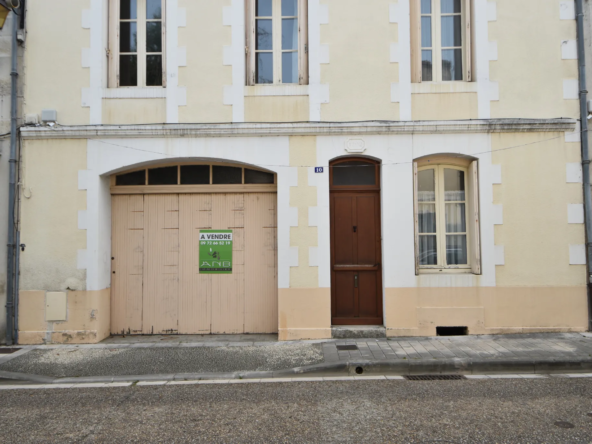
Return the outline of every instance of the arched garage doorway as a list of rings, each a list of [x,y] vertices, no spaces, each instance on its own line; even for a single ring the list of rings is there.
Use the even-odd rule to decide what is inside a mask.
[[[178,164],[139,169],[111,176],[112,209],[112,269],[111,330],[113,334],[178,334],[277,333],[277,187],[275,174],[252,168],[223,164]]]

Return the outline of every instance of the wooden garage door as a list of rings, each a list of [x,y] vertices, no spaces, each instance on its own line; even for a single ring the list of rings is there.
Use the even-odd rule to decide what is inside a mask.
[[[112,203],[112,282],[111,329],[113,334],[176,334],[277,333],[277,246],[276,207],[277,195],[273,193],[245,193],[241,194],[180,194],[114,195]],[[199,274],[199,229],[233,229],[233,273],[228,275]]]

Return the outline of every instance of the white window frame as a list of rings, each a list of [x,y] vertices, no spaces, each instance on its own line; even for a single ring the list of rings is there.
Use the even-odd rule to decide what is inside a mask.
[[[109,49],[108,53],[109,69],[109,79],[108,84],[109,88],[162,88],[166,87],[166,0],[162,0],[162,74],[162,86],[146,86],[146,56],[153,53],[147,53],[146,48],[146,23],[150,21],[146,19],[146,8],[147,0],[137,0],[137,18],[138,46],[137,50],[138,64],[138,81],[136,86],[120,86],[119,78],[120,42],[120,0],[109,0]]]
[[[417,162],[414,162],[414,190],[415,250],[416,274],[429,273],[466,273],[481,274],[480,230],[479,205],[478,161],[467,162],[467,165],[438,162],[437,158],[427,164],[424,160],[419,167]],[[465,208],[466,232],[457,234],[466,234],[467,240],[467,265],[446,265],[446,235],[445,218],[446,202],[444,196],[444,169],[453,169],[465,172]],[[435,175],[437,256],[437,265],[419,265],[419,213],[418,186],[418,173],[425,170],[434,170]]]
[[[432,44],[432,80],[427,81],[422,78],[422,53],[421,30],[421,18],[424,14],[421,13],[421,0],[411,0],[411,18],[412,24],[411,31],[412,75],[412,83],[419,83],[423,82],[432,83],[472,82],[472,0],[461,0],[461,26],[464,31],[462,34],[462,46],[463,76],[462,80],[442,80],[442,50],[451,48],[442,48],[441,29],[442,16],[457,15],[459,13],[441,14],[441,0],[432,0]]]
[[[245,0],[246,20],[246,86],[299,85],[308,85],[308,0],[298,0],[298,62],[299,76],[298,83],[282,83],[282,53],[287,51],[282,51],[281,31],[282,21],[281,4],[282,0],[272,0],[273,4],[272,17],[273,37],[274,83],[260,84],[256,82],[256,32],[256,0]]]

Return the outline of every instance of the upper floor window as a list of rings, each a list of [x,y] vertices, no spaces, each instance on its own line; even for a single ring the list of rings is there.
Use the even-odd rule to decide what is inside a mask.
[[[111,0],[110,19],[110,87],[137,87],[164,86],[164,42],[164,22],[165,0]]]
[[[308,84],[308,72],[307,59],[308,53],[306,24],[307,20],[307,0],[246,0],[247,20],[247,85],[264,84]]]
[[[477,162],[461,161],[454,164],[439,163],[438,159],[429,159],[421,162],[421,166],[416,166],[415,201],[416,245],[417,265],[418,271],[431,271],[460,270],[480,274],[479,218]]]
[[[412,0],[412,78],[414,82],[471,81],[471,0]]]

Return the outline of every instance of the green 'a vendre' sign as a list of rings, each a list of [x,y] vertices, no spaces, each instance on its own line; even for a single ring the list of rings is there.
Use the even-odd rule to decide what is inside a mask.
[[[232,230],[201,230],[199,236],[199,274],[232,274],[233,235]]]

